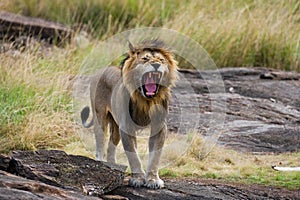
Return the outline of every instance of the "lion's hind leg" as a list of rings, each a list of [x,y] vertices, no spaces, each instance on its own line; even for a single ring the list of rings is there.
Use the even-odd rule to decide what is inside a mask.
[[[94,130],[96,142],[96,160],[103,161],[106,156],[107,142],[107,138],[109,134],[109,130],[110,116],[102,110],[96,109],[95,108],[95,112],[96,118],[94,122]]]
[[[96,143],[96,160],[101,161],[105,160],[104,159],[105,139],[106,141],[105,135],[108,129],[108,125],[105,121],[101,121],[101,126],[98,120],[97,118],[94,122],[94,131]]]
[[[116,151],[117,145],[118,145],[120,141],[120,137],[119,128],[117,124],[112,117],[111,115],[109,120],[110,122],[110,137],[108,145],[107,154],[107,161],[109,162],[116,163]]]

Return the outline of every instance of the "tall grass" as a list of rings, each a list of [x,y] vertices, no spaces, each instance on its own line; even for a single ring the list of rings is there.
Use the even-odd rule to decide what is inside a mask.
[[[89,1],[81,0],[45,0],[41,1],[37,0],[14,0],[4,5],[4,9],[29,16],[38,17],[67,24],[71,26],[79,26],[84,24],[88,26],[93,33],[94,36],[108,36],[117,32],[119,32],[128,28],[132,28],[138,26],[157,26],[162,25],[162,17],[166,18],[170,13],[161,6],[161,5],[154,1],[153,2],[144,0],[140,1],[130,0],[119,1],[115,0],[108,1],[104,0],[87,0]]]
[[[67,144],[76,139],[76,136],[72,119],[72,100],[69,94],[72,83],[72,79],[76,74],[76,68],[81,63],[76,63],[77,57],[69,51],[54,49],[50,57],[42,57],[39,52],[31,52],[29,49],[21,54],[14,55],[11,51],[5,54],[0,54],[0,133],[0,152],[8,152],[14,149],[23,149],[54,148],[62,147]]]
[[[293,70],[300,71],[300,28],[299,24],[300,14],[300,2],[296,0],[286,1],[275,0],[275,1],[254,0],[240,1],[223,0],[213,1],[207,0],[193,1],[163,0],[165,1],[127,0],[122,1],[114,0],[109,1],[101,0],[79,0],[75,1],[71,0],[12,0],[2,4],[2,9],[30,16],[39,17],[67,24],[71,26],[86,24],[94,35],[102,39],[118,32],[137,27],[152,26],[160,26],[173,29],[183,33],[191,37],[200,43],[208,52],[219,67],[252,66],[269,67],[288,70]]]
[[[208,0],[191,1],[169,0],[158,1],[136,0],[43,0],[0,0],[0,9],[29,16],[38,17],[66,24],[71,27],[78,27],[86,25],[94,38],[86,49],[76,48],[71,44],[62,49],[52,47],[49,52],[40,51],[38,46],[19,52],[10,51],[6,53],[0,53],[0,153],[7,153],[15,149],[33,150],[41,148],[59,148],[72,152],[83,154],[78,149],[83,147],[75,131],[72,116],[72,100],[70,95],[74,77],[78,74],[82,62],[98,39],[104,39],[116,33],[132,28],[150,26],[160,26],[176,30],[187,35],[199,42],[208,52],[219,67],[258,66],[300,71],[300,2],[296,0],[284,1],[276,0],[272,1],[256,0],[239,1],[223,0],[212,1]],[[268,174],[272,174],[266,165],[249,165],[256,161],[253,155],[247,161],[248,155],[240,154],[231,151],[217,150],[206,161],[199,161],[198,157],[200,144],[194,144],[185,159],[180,159],[174,168],[169,168],[161,172],[167,175],[193,176],[247,180],[258,183],[267,180],[281,186],[288,182],[291,188],[299,187],[299,174],[287,176],[277,173],[268,178]],[[299,163],[299,153],[291,156],[292,164]],[[259,162],[272,158],[266,156],[261,158]],[[274,160],[278,159],[283,157],[275,157]],[[238,170],[239,174],[233,171]]]
[[[254,67],[258,66],[263,67],[269,67],[287,70],[296,70],[300,71],[300,33],[300,28],[299,24],[300,14],[300,1],[236,1],[224,0],[226,1],[199,1],[191,3],[187,8],[182,9],[182,15],[166,24],[167,27],[180,31],[191,36],[202,44],[209,53],[219,67],[249,66]]]

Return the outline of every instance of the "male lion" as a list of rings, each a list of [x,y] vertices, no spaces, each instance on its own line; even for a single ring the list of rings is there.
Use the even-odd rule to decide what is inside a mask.
[[[165,183],[158,177],[158,167],[160,158],[166,135],[166,118],[170,97],[170,89],[174,85],[177,78],[177,64],[172,54],[161,40],[151,40],[142,42],[139,46],[135,47],[129,43],[129,51],[128,55],[123,61],[121,67],[109,67],[102,69],[93,77],[90,87],[93,118],[90,124],[86,123],[89,113],[89,107],[85,107],[81,113],[82,122],[85,127],[90,127],[93,123],[96,141],[96,160],[103,160],[105,138],[105,134],[109,129],[110,135],[107,151],[107,161],[116,163],[116,147],[121,139],[132,173],[132,177],[129,181],[129,185],[137,187],[144,186],[155,189],[163,187]],[[149,158],[146,172],[142,169],[142,165],[137,150],[137,144],[136,137],[137,131],[150,126],[151,131],[149,139]]]

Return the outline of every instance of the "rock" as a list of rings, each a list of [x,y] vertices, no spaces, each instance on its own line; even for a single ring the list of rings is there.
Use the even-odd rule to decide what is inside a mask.
[[[15,152],[10,162],[8,170],[19,174],[19,176],[0,170],[0,199],[6,200],[15,199],[19,200],[28,199],[36,200],[39,199],[55,199],[59,200],[68,199],[82,200],[105,199],[115,199],[124,200],[129,199],[136,200],[141,199],[146,200],[165,199],[163,200],[174,199],[182,200],[201,199],[233,199],[231,200],[250,199],[264,200],[269,199],[299,199],[299,191],[290,191],[266,186],[250,185],[246,185],[234,183],[227,183],[215,180],[209,180],[185,178],[177,179],[165,179],[165,188],[157,190],[152,190],[145,187],[139,188],[130,187],[124,184],[103,194],[97,193],[93,193],[96,197],[89,196],[87,192],[83,192],[78,185],[95,184],[101,187],[108,181],[104,180],[109,176],[112,180],[119,179],[119,174],[111,169],[119,170],[123,166],[114,165],[110,168],[107,168],[107,163],[98,162],[91,159],[80,156],[71,156],[59,151],[49,151],[43,150],[34,152],[22,151]],[[89,169],[89,175],[81,172],[87,170],[86,165],[92,166]],[[92,168],[97,165],[101,170]],[[7,159],[2,156],[0,160]],[[106,170],[106,175],[101,171]],[[106,178],[101,178],[101,176],[106,176]],[[24,159],[19,157],[24,156]],[[92,181],[98,181],[97,183]],[[25,176],[26,178],[20,177]]]
[[[170,106],[170,110],[168,122],[169,131],[184,134],[191,129],[195,129],[201,132],[206,137],[213,135],[217,136],[219,144],[238,150],[253,152],[288,152],[300,150],[300,74],[293,72],[276,71],[271,69],[259,68],[225,68],[218,71],[208,71],[180,70],[181,78],[173,92],[173,97]],[[224,90],[218,89],[209,91],[209,86],[213,84],[208,78],[213,76],[220,72],[224,86]],[[214,102],[215,108],[211,107]]]
[[[9,166],[10,158],[6,156],[2,155],[0,155],[0,170],[6,171],[7,170]]]
[[[82,192],[88,195],[99,196],[112,190],[124,184],[123,183],[125,171],[127,167],[119,165],[97,161],[86,157],[80,156],[68,155],[62,151],[52,150],[49,151],[45,150],[33,151],[14,151],[8,169],[9,172],[32,180],[36,180],[44,183],[50,185],[66,189],[69,189]]]
[[[3,200],[12,200],[10,199],[19,200],[29,199],[31,200],[48,199],[65,200],[63,199],[88,200],[98,199],[100,198],[86,196],[78,192],[68,190],[53,186],[47,184],[17,176],[11,174],[0,170],[0,199]]]
[[[150,200],[196,200],[200,199],[207,200],[243,200],[254,199],[258,200],[281,199],[298,199],[299,195],[299,191],[290,191],[282,189],[278,189],[271,187],[267,187],[252,185],[232,184],[210,180],[184,179],[170,179],[165,181],[166,188],[158,190],[152,190],[144,188],[134,188],[125,186],[118,188],[109,194],[117,194],[128,198],[133,200],[137,199]]]
[[[208,70],[198,71],[194,70],[180,69],[180,78],[172,92],[172,97],[169,109],[168,122],[167,120],[169,132],[184,134],[195,130],[199,132],[206,138],[211,139],[219,144],[239,151],[252,152],[274,152],[274,153],[299,151],[300,145],[300,74],[295,72],[288,72],[262,68],[226,68],[217,70]],[[84,107],[89,105],[89,76],[78,76],[74,84],[75,88],[74,96],[76,100],[76,106],[79,111]],[[215,79],[219,74],[221,81]],[[77,121],[80,123],[79,114]]]
[[[0,11],[0,39],[13,40],[20,38],[20,36],[33,37],[48,41],[49,43],[53,43],[62,44],[66,42],[70,42],[73,32],[70,28],[62,24],[41,19],[32,17],[28,17],[14,14],[8,12]]]

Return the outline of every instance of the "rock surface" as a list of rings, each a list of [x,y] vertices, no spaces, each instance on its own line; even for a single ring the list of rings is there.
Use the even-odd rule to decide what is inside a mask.
[[[49,21],[38,18],[28,17],[14,14],[8,12],[0,11],[0,40],[4,39],[9,41],[14,40],[19,38],[24,35],[25,39],[28,37],[33,37],[45,40],[51,43],[55,42],[59,44],[60,43],[70,42],[71,37],[73,33],[71,29],[66,26],[62,24]]]
[[[68,155],[61,151],[51,150],[49,151],[45,150],[35,151],[36,152],[28,151],[14,151],[7,170],[7,171],[11,173],[25,178],[42,182],[46,184],[76,191],[82,191],[82,192],[90,195],[99,196],[112,190],[123,184],[125,172],[127,167],[110,163],[96,161],[87,157]]]
[[[16,200],[23,200],[27,199],[33,200],[46,199],[50,200],[51,199],[55,199],[59,200],[70,199],[82,200],[89,199],[98,199],[100,198],[86,196],[77,191],[73,191],[53,186],[37,181],[31,180],[8,173],[0,170],[0,200],[9,200],[13,199]]]
[[[259,68],[225,68],[218,71],[208,71],[180,70],[181,74],[181,78],[173,92],[173,98],[170,107],[170,112],[168,122],[169,131],[186,134],[191,129],[195,129],[203,133],[204,136],[216,136],[219,144],[239,150],[251,152],[278,152],[296,151],[300,149],[300,74],[292,72],[276,71],[271,69]],[[214,86],[209,77],[213,77],[217,74],[221,74],[222,80],[219,85]]]
[[[229,200],[241,200],[245,199],[268,200],[277,199],[294,200],[299,199],[300,191],[291,191],[270,187],[265,187],[253,185],[252,186],[246,185],[232,184],[210,180],[182,179],[171,179],[165,180],[166,188],[158,190],[152,190],[145,188],[135,188],[124,185],[106,194],[96,197],[92,196],[88,196],[77,190],[76,191],[65,188],[50,185],[34,180],[28,179],[5,172],[0,170],[0,200],[8,200],[13,199],[20,200],[29,199],[33,200],[44,199],[53,199],[57,200],[72,199],[78,200],[115,199],[123,200],[128,199],[136,200],[140,199],[149,200],[161,199],[168,200],[187,200],[200,199],[215,200],[220,199]]]
[[[166,188],[159,190],[151,190],[143,188],[138,189],[126,186],[121,187],[111,192],[111,194],[116,194],[132,199],[159,200],[161,199],[166,200],[199,200],[197,199],[206,200],[248,200],[253,199],[260,200],[283,199],[299,199],[300,191],[290,191],[282,189],[278,189],[270,187],[248,186],[239,184],[232,184],[221,182],[214,180],[181,179],[170,179],[166,181]]]
[[[169,111],[168,120],[168,128],[170,132],[185,134],[191,131],[197,130],[207,138],[211,140],[227,147],[242,151],[251,152],[274,152],[274,153],[298,151],[300,148],[300,74],[295,72],[275,71],[277,70],[262,68],[225,68],[214,71],[210,71],[180,70],[180,78],[172,92],[172,98]],[[84,107],[89,104],[89,77],[85,76],[79,76],[75,82],[74,87],[74,97],[80,102],[77,106],[79,111]],[[217,80],[215,77],[221,77]]]

